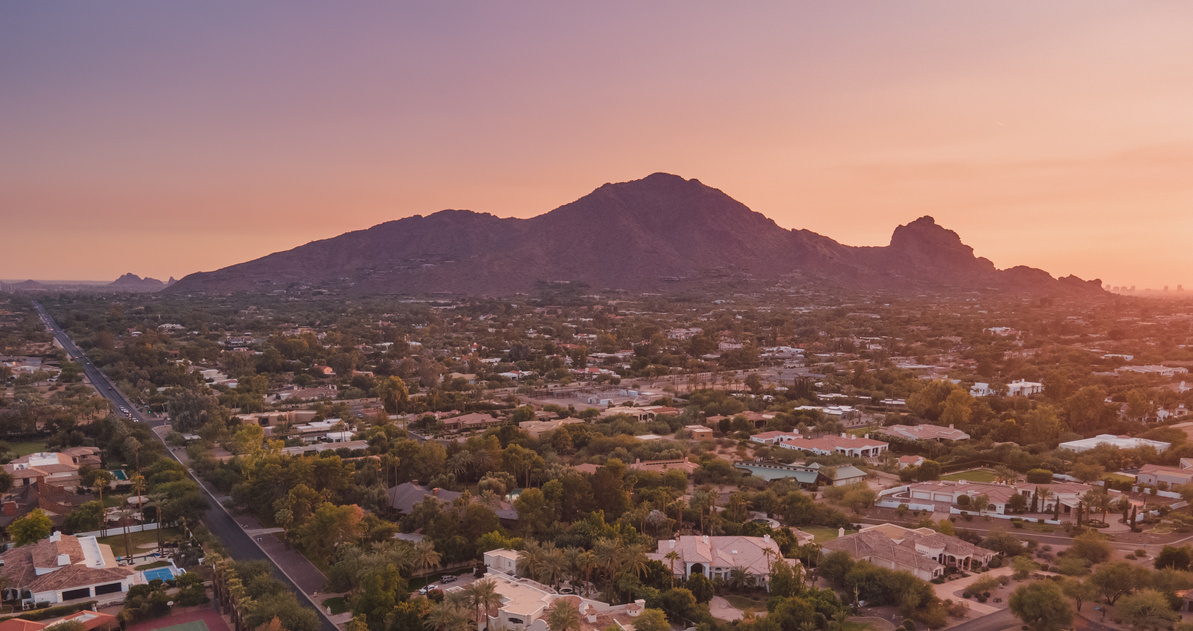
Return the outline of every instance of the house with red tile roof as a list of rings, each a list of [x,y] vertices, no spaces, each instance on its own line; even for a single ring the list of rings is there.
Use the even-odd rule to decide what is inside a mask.
[[[0,554],[0,573],[7,581],[5,601],[10,596],[27,604],[62,602],[124,592],[136,583],[136,573],[130,568],[118,565],[110,546],[98,543],[95,537],[77,537],[55,533],[49,537],[33,544],[17,547]]]

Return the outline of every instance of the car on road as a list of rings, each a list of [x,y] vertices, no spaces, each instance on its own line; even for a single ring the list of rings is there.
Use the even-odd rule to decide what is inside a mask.
[[[420,595],[425,595],[430,592],[436,590],[439,586],[436,584],[432,584],[424,587],[419,590]]]
[[[456,575],[446,575],[441,578],[441,583],[449,583],[454,582],[458,579]]]

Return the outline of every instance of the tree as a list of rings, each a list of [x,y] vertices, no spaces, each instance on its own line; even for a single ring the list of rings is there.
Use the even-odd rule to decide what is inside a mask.
[[[476,627],[472,625],[470,613],[462,603],[451,600],[446,600],[431,608],[426,617],[426,627],[440,631],[469,631]]]
[[[1148,584],[1148,570],[1131,564],[1125,561],[1118,561],[1100,565],[1088,579],[1106,599],[1109,605],[1113,605],[1121,597],[1130,593],[1140,586]]]
[[[498,607],[501,603],[501,596],[498,591],[495,581],[488,579],[473,582],[465,588],[465,592],[471,605],[476,609],[478,625],[488,626],[487,617],[491,609]],[[553,626],[551,631],[558,631]]]
[[[939,479],[942,472],[942,468],[940,464],[933,460],[926,460],[915,469],[914,476],[917,481],[931,481]]]
[[[1025,511],[1028,506],[1026,497],[1022,494],[1016,493],[1007,500],[1006,506],[1007,512],[1017,513],[1021,513]]]
[[[1153,589],[1143,589],[1135,593],[1124,597],[1116,608],[1116,615],[1124,622],[1133,628],[1143,630],[1153,630],[1161,628],[1169,628],[1174,623],[1180,620],[1180,615],[1174,611],[1165,595]]]
[[[389,376],[379,382],[377,386],[378,394],[384,409],[389,414],[399,414],[406,411],[409,399],[409,394],[405,382],[397,376]]]
[[[1164,546],[1153,562],[1156,569],[1163,569],[1167,568],[1184,571],[1189,569],[1191,562],[1193,562],[1193,555],[1191,555],[1191,548],[1187,546],[1176,547],[1170,546]]]
[[[547,617],[547,626],[550,631],[578,631],[581,627],[581,619],[580,612],[570,599],[558,599],[551,609]]]
[[[1021,619],[1029,631],[1058,631],[1071,625],[1074,615],[1073,609],[1059,586],[1053,581],[1038,581],[1018,587],[1012,594],[1009,601],[1009,609]]]
[[[1109,559],[1112,552],[1112,548],[1104,536],[1095,531],[1088,531],[1075,537],[1067,554],[1072,554],[1087,560],[1092,564],[1101,563]]]
[[[439,566],[441,561],[440,555],[435,549],[433,542],[429,540],[418,541],[414,546],[415,562],[420,573],[426,573],[431,569]]]
[[[1070,577],[1066,577],[1061,583],[1061,588],[1064,594],[1075,601],[1076,607],[1076,611],[1080,612],[1084,602],[1094,600],[1098,595],[1097,589],[1091,584],[1086,581]]]
[[[338,506],[325,501],[317,508],[308,521],[299,528],[297,533],[299,542],[308,552],[325,560],[330,559],[338,545],[355,541],[359,536],[359,525],[364,514],[363,509],[355,505]]]
[[[37,542],[50,536],[53,526],[51,518],[39,508],[33,510],[27,515],[12,522],[8,529],[10,535],[15,545],[20,546]]]
[[[1073,465],[1071,472],[1073,476],[1077,478],[1082,482],[1087,483],[1101,479],[1105,472],[1105,468],[1101,465],[1083,462],[1078,462]]]
[[[671,627],[664,612],[658,609],[648,608],[640,612],[634,622],[635,631],[670,631]]]
[[[104,518],[104,508],[100,502],[93,500],[83,504],[66,516],[63,524],[65,529],[73,533],[98,530],[101,526]]]

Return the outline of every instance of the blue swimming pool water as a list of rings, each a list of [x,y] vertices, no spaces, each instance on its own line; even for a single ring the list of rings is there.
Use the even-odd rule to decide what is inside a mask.
[[[121,481],[127,480],[128,478],[127,474],[122,470],[116,469],[118,470],[112,470],[110,471],[116,480]]]
[[[167,567],[162,567],[143,571],[147,581],[151,581],[156,579],[164,581],[172,580],[174,577],[171,568]]]

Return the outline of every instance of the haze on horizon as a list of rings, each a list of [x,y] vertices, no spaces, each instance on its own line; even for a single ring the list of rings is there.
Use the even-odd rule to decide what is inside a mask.
[[[665,171],[712,185],[787,228],[807,228],[849,245],[883,245],[895,227],[928,213],[1001,268],[1022,264],[1139,288],[1193,283],[1193,115],[1193,5],[1185,3],[1036,2],[868,2],[734,5],[694,2],[555,4],[232,2],[11,3],[0,5],[0,263],[0,278],[113,279],[127,271],[163,279],[221,267],[393,219],[452,207],[525,218],[546,212],[602,185]]]

